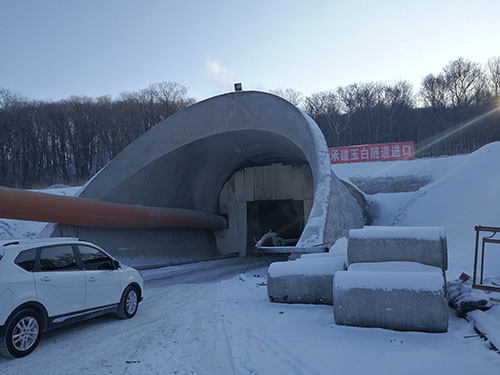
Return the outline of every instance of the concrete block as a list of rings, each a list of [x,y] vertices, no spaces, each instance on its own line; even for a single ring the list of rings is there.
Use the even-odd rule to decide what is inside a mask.
[[[226,214],[229,212],[228,201],[229,203],[228,188],[228,184],[225,184],[220,194],[219,199],[219,209],[221,214]]]
[[[235,173],[233,176],[235,183],[235,200],[239,202],[241,202],[245,201],[245,175],[244,170]]]
[[[236,189],[235,178],[234,176],[228,181],[227,185],[227,189],[228,189],[227,193],[228,201],[236,201]]]
[[[255,167],[254,170],[254,199],[257,200],[264,200],[266,199],[265,195],[264,182],[264,171],[267,167]]]
[[[375,327],[406,331],[446,332],[448,328],[448,320],[449,308],[445,297],[444,280],[443,276],[435,272],[401,272],[339,271],[335,274],[333,291],[334,315],[336,324],[365,327]]]
[[[304,218],[307,220],[309,217],[313,203],[313,200],[311,199],[304,199],[303,203],[304,207]]]
[[[325,252],[323,253],[303,254],[300,258],[301,260],[305,260],[326,259],[340,259],[346,262],[347,262],[347,256],[345,252],[333,253],[329,252]]]
[[[276,199],[289,199],[293,196],[294,182],[292,179],[292,165],[283,165],[279,168],[280,172],[278,178],[274,180],[275,184],[275,188],[277,192]]]
[[[255,192],[255,169],[253,168],[245,168],[244,173],[244,200],[247,201],[254,201],[255,197],[254,190]]]
[[[236,202],[235,207],[236,207],[235,211],[233,211],[237,216],[237,229],[238,233],[243,234],[245,238],[246,236],[247,222],[247,206],[246,202]]]
[[[419,262],[427,265],[439,267],[445,271],[447,268],[447,245],[445,231],[443,227],[386,227],[366,226],[362,229],[353,229],[349,231],[348,250],[348,263],[399,261]]]
[[[264,168],[263,172],[264,182],[263,180],[264,188],[264,195],[263,199],[266,200],[272,200],[274,199],[273,178],[274,176],[272,167],[266,167],[268,168]]]
[[[438,267],[426,265],[416,262],[408,262],[390,261],[392,262],[354,263],[348,266],[348,271],[356,271],[399,272],[433,272],[438,274],[443,275],[443,270]]]
[[[333,257],[330,259],[322,258],[311,260],[303,260],[299,259],[294,261],[272,263],[269,268],[267,279],[267,289],[269,298],[271,302],[292,303],[319,304],[333,305],[333,278],[336,271],[344,269],[345,258]]]
[[[292,178],[294,182],[292,198],[296,200],[305,199],[310,199],[311,197],[305,193],[308,189],[305,182],[307,181],[305,169],[301,166],[297,167],[292,167]]]

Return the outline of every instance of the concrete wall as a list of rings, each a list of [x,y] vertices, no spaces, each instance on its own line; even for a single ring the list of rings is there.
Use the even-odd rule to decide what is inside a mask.
[[[269,299],[273,302],[286,303],[323,304],[329,305],[333,305],[333,282],[335,273],[345,269],[345,254],[322,253],[320,254],[309,254],[293,261],[281,262],[274,262],[269,266],[267,278],[267,290]]]
[[[237,172],[225,183],[220,195],[220,207],[223,211],[226,203],[230,201],[238,201],[243,202],[265,200],[275,200],[288,199],[301,200],[308,199],[312,200],[314,196],[313,176],[309,165],[292,166],[276,163],[269,166],[265,166],[249,167]]]
[[[216,232],[217,248],[224,254],[237,252],[242,256],[246,255],[247,247],[247,202],[273,200],[286,200],[290,199],[302,202],[304,210],[304,222],[308,220],[314,196],[313,180],[311,170],[308,165],[297,166],[278,164],[273,164],[269,166],[249,167],[235,173],[225,184],[220,194],[219,201],[220,214],[228,214],[228,226],[226,230]]]
[[[306,164],[310,166],[314,182],[314,197],[309,218],[298,245],[314,244],[346,234],[347,229],[363,226],[360,209],[339,181],[331,171],[326,143],[319,129],[312,119],[290,103],[274,95],[258,92],[247,92],[243,91],[218,96],[198,103],[156,125],[126,148],[95,176],[84,188],[79,196],[105,201],[163,207],[178,207],[218,213],[219,195],[226,181],[237,171],[247,167],[277,163],[290,164]],[[186,257],[200,258],[200,253],[208,256],[217,252],[213,232],[194,230],[196,250],[192,246],[190,237],[185,235],[182,229],[161,229],[153,232],[131,231],[127,241],[128,253],[139,256],[146,251],[157,259],[169,260],[181,253]],[[121,246],[108,239],[115,235],[115,230],[86,228],[85,235],[88,240],[104,245],[111,253],[118,254]],[[58,235],[61,231],[56,228],[52,235]]]
[[[445,281],[441,273],[428,272],[339,271],[335,273],[333,293],[334,315],[336,324],[366,327],[377,327],[398,330],[405,330],[431,332],[446,332],[448,328],[448,318],[449,310],[445,290]]]
[[[442,268],[444,271],[448,268],[447,243],[446,236],[444,227],[397,227],[367,226],[362,229],[356,229],[349,232],[348,253],[348,263],[400,261],[407,262],[417,262],[428,265]]]

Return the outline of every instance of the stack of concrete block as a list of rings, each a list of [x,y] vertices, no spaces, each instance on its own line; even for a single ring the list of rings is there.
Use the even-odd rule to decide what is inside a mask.
[[[268,271],[267,282],[267,289],[269,298],[272,302],[291,303],[322,304],[333,305],[333,279],[335,272],[346,269],[346,255],[344,251],[339,253],[331,253],[311,254],[305,255],[293,261],[281,262],[276,262],[271,264]]]
[[[432,332],[446,332],[448,327],[448,308],[446,298],[444,271],[447,267],[447,249],[444,228],[438,227],[366,227],[359,230],[350,230],[347,255],[349,265],[348,270],[335,273],[333,290],[334,314],[336,324],[369,327],[376,327],[400,330],[410,330]]]
[[[364,228],[350,230],[348,242],[348,263],[396,261],[411,261],[438,267],[444,270],[447,270],[447,244],[445,230],[443,227],[397,227],[375,226],[365,226]]]

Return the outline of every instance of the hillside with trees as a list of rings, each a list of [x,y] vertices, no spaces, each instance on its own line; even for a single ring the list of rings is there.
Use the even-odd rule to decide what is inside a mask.
[[[415,141],[416,157],[447,155],[471,152],[487,143],[500,140],[500,57],[491,57],[486,64],[460,59],[449,62],[439,73],[426,75],[416,90],[408,81],[355,83],[306,96],[293,88],[269,90],[275,94],[283,97],[304,110],[317,122],[330,147],[390,142]],[[25,98],[6,89],[0,89],[0,185],[25,188],[50,185],[56,183],[81,184],[94,174],[130,143],[154,125],[171,115],[195,103],[194,99],[189,97],[187,87],[174,82],[167,81],[150,85],[141,91],[122,93],[117,99],[107,96],[95,98],[74,96],[61,101],[42,101]]]

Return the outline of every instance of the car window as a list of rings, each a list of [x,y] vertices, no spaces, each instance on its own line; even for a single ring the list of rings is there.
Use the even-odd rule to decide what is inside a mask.
[[[41,249],[40,258],[40,271],[63,271],[76,270],[78,269],[75,256],[73,249],[71,245],[65,245],[61,246],[46,247]]]
[[[20,252],[14,261],[15,264],[27,271],[28,271],[32,272],[34,267],[36,257],[37,249],[29,249],[31,250],[27,250]]]
[[[114,268],[113,263],[111,258],[101,251],[95,248],[89,246],[77,245],[83,262],[84,270],[113,270]]]

